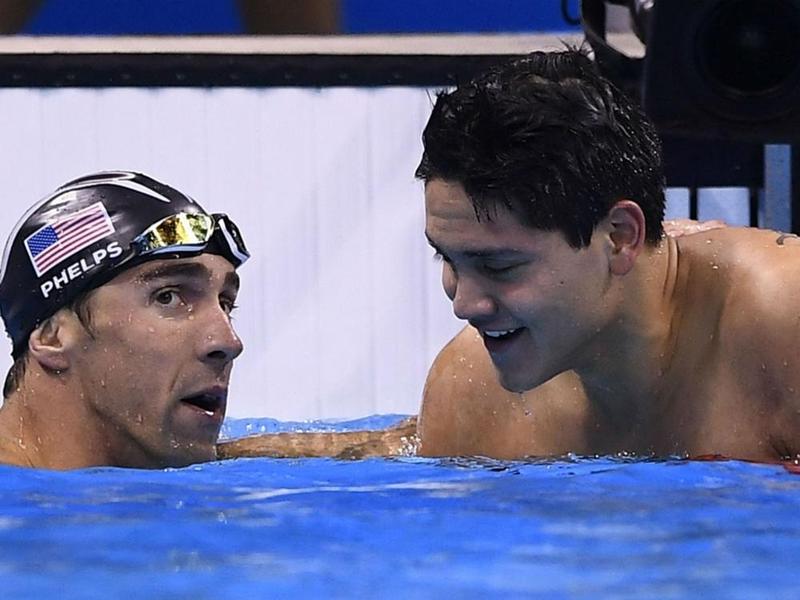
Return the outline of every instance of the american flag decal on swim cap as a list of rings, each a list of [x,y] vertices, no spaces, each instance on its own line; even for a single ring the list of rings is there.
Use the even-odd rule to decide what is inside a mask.
[[[52,267],[94,243],[113,233],[115,229],[102,202],[97,202],[91,206],[42,227],[25,239],[25,246],[37,275],[41,276]]]

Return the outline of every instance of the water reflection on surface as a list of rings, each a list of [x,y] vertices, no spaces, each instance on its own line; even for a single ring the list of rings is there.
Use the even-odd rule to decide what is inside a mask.
[[[72,472],[49,472],[0,466],[4,483],[0,501],[0,565],[6,597],[167,597],[226,598],[276,596],[478,597],[521,594],[563,597],[622,597],[695,598],[704,593],[714,597],[793,597],[797,579],[789,557],[800,553],[800,532],[796,517],[800,508],[800,478],[779,467],[730,461],[638,460],[630,457],[568,458],[527,461],[499,461],[481,458],[426,459],[411,457],[349,461],[322,459],[240,459],[160,472],[101,468]]]

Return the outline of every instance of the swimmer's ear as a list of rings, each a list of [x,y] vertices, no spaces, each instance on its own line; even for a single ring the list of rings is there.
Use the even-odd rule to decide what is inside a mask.
[[[68,350],[69,346],[69,336],[62,317],[61,310],[39,325],[29,336],[28,345],[29,356],[47,370],[58,372],[65,371],[69,366]]]
[[[632,269],[638,256],[644,248],[646,227],[643,211],[636,203],[629,200],[621,200],[614,204],[605,220],[610,241],[609,248],[609,266],[612,273],[616,275],[625,275]]]

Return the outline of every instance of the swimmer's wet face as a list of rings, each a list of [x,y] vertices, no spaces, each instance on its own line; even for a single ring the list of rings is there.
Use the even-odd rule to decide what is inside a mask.
[[[591,59],[582,51],[569,50],[562,52],[539,52],[502,64],[438,96],[423,134],[424,153],[415,175],[426,184],[427,236],[445,259],[443,281],[456,313],[481,331],[503,385],[516,391],[532,388],[564,370],[580,366],[594,354],[608,352],[597,341],[620,302],[619,282],[611,274],[626,274],[640,248],[639,239],[656,248],[663,235],[664,194],[659,142],[655,129],[641,110],[598,72]],[[611,233],[611,216],[618,211],[627,229]]]
[[[238,278],[231,263],[217,255],[204,254],[191,258],[150,261],[123,272],[108,283],[92,291],[87,300],[91,320],[86,328],[68,308],[59,312],[62,326],[68,329],[66,356],[69,372],[64,374],[77,381],[80,394],[99,430],[104,431],[109,463],[124,466],[150,468],[185,465],[214,459],[216,442],[226,407],[228,385],[233,361],[242,352],[242,344],[232,326],[231,315],[238,289]]]
[[[523,224],[508,210],[499,208],[491,220],[477,218],[473,205],[460,184],[434,179],[426,184],[426,236],[442,259],[442,282],[456,315],[467,321],[480,332],[503,386],[513,391],[524,391],[539,385],[565,370],[575,367],[585,354],[594,351],[592,340],[611,318],[618,299],[609,269],[607,236],[595,234],[588,246],[578,249],[571,246],[560,232],[533,229]]]
[[[88,175],[68,183],[32,207],[18,223],[7,244],[0,274],[0,310],[13,345],[14,364],[4,387],[5,402],[0,410],[0,461],[54,468],[73,468],[97,465],[145,468],[179,466],[214,459],[216,438],[225,412],[231,365],[243,348],[229,320],[239,283],[235,271],[249,256],[238,229],[226,215],[207,213],[190,197],[145,175],[122,170]]]

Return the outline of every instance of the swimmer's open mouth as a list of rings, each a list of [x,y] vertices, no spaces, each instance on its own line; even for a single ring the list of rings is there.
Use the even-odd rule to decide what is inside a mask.
[[[519,328],[504,330],[483,330],[482,333],[483,337],[498,340],[506,340],[519,334],[524,328],[521,327]]]
[[[212,393],[202,393],[190,396],[181,399],[181,401],[205,413],[209,416],[213,416],[218,414],[222,414],[225,402],[223,395]]]
[[[500,329],[494,330],[484,329],[480,332],[486,347],[490,352],[494,352],[506,347],[509,343],[516,339],[526,329],[523,327],[511,329]]]
[[[501,330],[487,330],[483,331],[483,335],[495,339],[504,339],[514,335],[522,330],[522,328],[515,328],[517,329]]]

